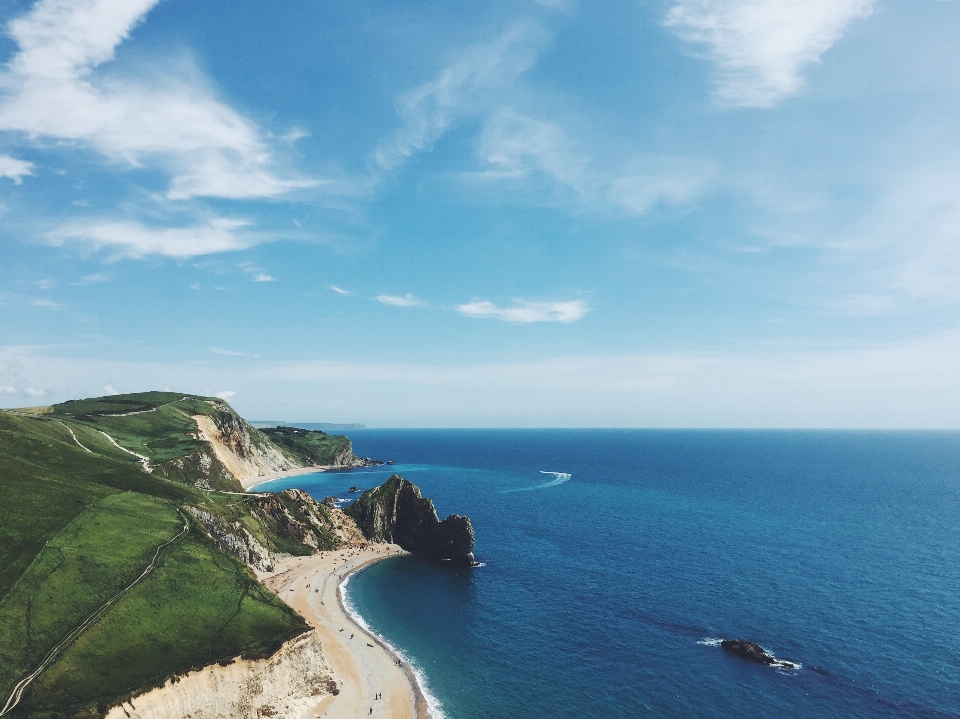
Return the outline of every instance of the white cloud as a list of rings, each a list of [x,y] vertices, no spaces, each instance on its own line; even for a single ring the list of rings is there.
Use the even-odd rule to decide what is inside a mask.
[[[350,295],[354,294],[353,292],[343,289],[335,285],[329,285],[329,289],[340,295]]]
[[[268,274],[260,272],[262,273],[257,273],[254,277],[254,282],[270,282],[275,281],[276,278]]]
[[[21,160],[5,154],[0,155],[0,177],[5,177],[13,180],[15,184],[20,185],[23,177],[32,175],[33,163]]]
[[[210,349],[211,353],[220,355],[238,357],[255,357],[258,355],[252,355],[247,353],[215,347]]]
[[[280,177],[274,170],[274,154],[258,126],[214,97],[193,66],[182,60],[180,66],[152,76],[141,71],[135,78],[100,71],[102,66],[112,60],[116,48],[159,0],[39,0],[28,13],[10,22],[7,31],[20,48],[0,76],[0,130],[16,132],[31,138],[51,138],[86,144],[114,162],[130,167],[157,167],[173,175],[167,195],[173,199],[208,196],[238,199],[277,196],[293,189],[318,184],[312,179]]]
[[[403,122],[394,137],[377,147],[374,157],[380,167],[387,170],[397,167],[417,152],[428,149],[460,118],[484,111],[493,103],[500,101],[503,88],[512,83],[535,64],[539,48],[549,37],[542,28],[529,23],[516,25],[489,42],[469,49],[455,62],[444,69],[437,78],[409,92],[400,98],[397,108]]]
[[[110,385],[103,385],[102,390],[107,396],[111,396],[120,394],[121,393]]]
[[[92,274],[84,275],[75,284],[84,286],[85,285],[89,285],[98,284],[109,281],[111,277],[105,274],[99,273],[94,273]]]
[[[802,72],[840,39],[849,24],[870,14],[875,0],[675,0],[664,22],[685,40],[706,46],[710,55],[719,67],[717,94],[722,101],[745,107],[771,107],[783,98],[798,91],[804,83]]]
[[[236,394],[236,392],[231,390],[227,390],[223,391],[217,392],[215,396],[228,401],[233,398]]]
[[[376,296],[376,300],[386,305],[398,307],[416,307],[423,306],[423,302],[412,294],[409,293],[404,296],[396,296],[383,294]]]
[[[0,394],[14,394],[18,391],[14,387],[7,385],[0,385]]]
[[[538,302],[522,300],[517,300],[512,307],[501,308],[491,302],[475,300],[469,303],[457,306],[456,310],[467,317],[493,318],[515,323],[557,322],[564,323],[574,322],[586,315],[589,310],[587,306],[580,300],[554,302]]]
[[[58,310],[63,309],[63,305],[46,298],[38,298],[30,301],[29,305],[51,309]]]
[[[45,395],[45,391],[42,389],[28,388],[24,390],[26,394],[32,397],[41,397]]]
[[[107,248],[113,250],[118,257],[142,257],[150,255],[159,255],[177,258],[186,258],[206,254],[244,249],[255,244],[259,238],[237,232],[251,223],[244,220],[221,218],[214,218],[203,224],[190,227],[170,228],[151,228],[138,222],[128,221],[95,220],[64,225],[48,234],[48,240],[55,244],[61,244],[66,241],[78,241],[90,244],[96,248]]]
[[[484,181],[533,182],[545,178],[555,185],[572,191],[581,203],[599,210],[614,208],[633,214],[643,214],[658,204],[681,205],[700,195],[717,174],[712,164],[694,158],[623,156],[622,149],[612,152],[616,159],[603,161],[555,124],[508,110],[501,110],[493,115],[487,123],[479,143],[478,153],[489,169],[465,177]]]

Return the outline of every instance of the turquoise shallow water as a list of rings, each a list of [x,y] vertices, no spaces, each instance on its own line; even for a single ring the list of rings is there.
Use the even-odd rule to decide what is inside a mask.
[[[358,454],[397,461],[396,467],[296,477],[264,488],[302,487],[318,498],[380,483],[395,470],[420,486],[443,516],[454,511],[471,516],[477,533],[477,557],[486,565],[476,569],[454,568],[410,557],[387,560],[356,576],[348,586],[348,598],[367,623],[412,660],[447,717],[871,717],[960,718],[960,433],[631,431],[369,430],[352,436]],[[736,637],[754,640],[779,657],[801,663],[798,671],[780,671],[729,656],[712,640]]]

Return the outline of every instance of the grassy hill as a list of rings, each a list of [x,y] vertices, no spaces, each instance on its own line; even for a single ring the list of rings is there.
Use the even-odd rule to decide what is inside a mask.
[[[267,656],[289,638],[308,629],[302,618],[256,581],[248,566],[254,549],[266,553],[310,553],[316,545],[330,548],[344,544],[326,510],[306,497],[286,493],[264,497],[221,492],[242,492],[241,486],[198,431],[196,416],[211,417],[226,446],[254,461],[260,452],[298,462],[298,454],[250,428],[223,400],[173,393],[153,392],[68,402],[50,407],[0,412],[0,490],[4,505],[0,534],[0,711],[16,684],[38,667],[44,667],[7,717],[96,716],[120,699],[193,668],[242,654]],[[43,658],[66,638],[70,639],[46,666]],[[326,438],[342,450],[346,438]]]

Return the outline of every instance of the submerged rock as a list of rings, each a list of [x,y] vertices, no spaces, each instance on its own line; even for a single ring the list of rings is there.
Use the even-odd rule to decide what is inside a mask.
[[[431,499],[422,497],[418,487],[398,475],[394,475],[382,485],[366,492],[344,512],[354,520],[367,539],[374,542],[392,542],[413,553],[428,558],[446,560],[459,565],[472,566],[476,564],[472,551],[475,543],[475,535],[469,518],[454,514],[440,522]]]
[[[750,661],[787,668],[795,668],[798,666],[792,662],[784,660],[779,660],[760,646],[754,643],[740,639],[734,640],[725,640],[721,641],[720,645],[723,649]]]

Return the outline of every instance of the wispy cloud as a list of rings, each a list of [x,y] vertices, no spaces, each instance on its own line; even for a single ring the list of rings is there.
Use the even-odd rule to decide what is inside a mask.
[[[353,295],[354,293],[350,291],[341,288],[335,285],[329,285],[329,289],[340,295]]]
[[[499,93],[534,65],[540,48],[550,37],[541,27],[531,23],[522,23],[514,26],[491,41],[468,49],[457,60],[442,71],[437,78],[418,87],[402,96],[398,102],[398,112],[403,123],[391,139],[379,145],[374,154],[377,165],[384,170],[394,169],[417,152],[428,149],[459,119],[485,111],[500,100]]]
[[[35,299],[32,299],[29,304],[33,306],[41,307],[49,309],[58,310],[63,309],[63,305],[46,298],[39,298]]]
[[[106,385],[102,387],[102,391],[108,396],[117,395],[121,393],[110,385]]]
[[[92,274],[85,275],[73,284],[84,286],[98,284],[109,281],[112,278],[108,275],[100,273],[94,273]]]
[[[803,69],[816,61],[839,40],[850,23],[871,14],[875,0],[675,0],[664,22],[685,40],[706,46],[710,57],[718,64],[717,95],[721,101],[742,107],[771,107],[785,97],[798,91],[803,85]]]
[[[50,138],[86,144],[112,162],[134,168],[148,167],[162,170],[172,175],[167,195],[171,200],[202,196],[238,199],[275,197],[294,189],[315,186],[316,179],[285,176],[276,171],[273,150],[256,124],[214,97],[197,70],[183,58],[177,67],[155,73],[138,73],[137,77],[99,73],[100,66],[113,59],[116,49],[159,0],[87,0],[78,3],[65,0],[39,0],[28,13],[10,22],[7,32],[19,48],[0,75],[4,91],[0,104],[0,129],[20,133],[30,138]],[[6,163],[15,181],[30,171],[28,164]]]
[[[34,167],[33,163],[15,158],[8,155],[4,154],[0,156],[0,177],[5,177],[13,180],[15,184],[20,185],[24,176],[30,176]]]
[[[549,322],[572,323],[582,318],[589,310],[585,303],[579,300],[552,302],[544,302],[516,300],[513,306],[502,308],[489,301],[475,300],[469,303],[456,306],[458,312],[469,317],[492,318],[514,323],[526,323]]]
[[[185,227],[162,228],[152,227],[133,221],[96,220],[77,222],[61,226],[47,235],[47,239],[54,244],[61,244],[67,241],[77,241],[86,243],[98,248],[112,249],[116,257],[140,257],[156,255],[178,258],[188,258],[206,254],[244,249],[255,244],[259,238],[240,231],[251,224],[247,221],[227,218],[214,218],[203,224]]]
[[[231,390],[226,390],[217,392],[215,396],[228,401],[233,398],[236,394],[236,392]]]
[[[275,281],[276,278],[268,274],[260,272],[256,274],[253,279],[254,282],[270,282]]]
[[[688,202],[702,193],[716,177],[717,171],[711,162],[696,158],[624,156],[621,148],[619,152],[603,152],[602,155],[614,155],[616,159],[601,159],[597,153],[574,139],[555,123],[504,109],[494,114],[486,124],[477,150],[487,169],[463,177],[489,182],[535,183],[545,181],[574,194],[580,203],[598,210],[618,209],[633,214],[643,214],[658,204],[678,205]]]
[[[403,307],[419,307],[425,304],[413,294],[409,293],[403,296],[396,296],[383,294],[377,295],[375,299],[379,302],[388,306]]]
[[[258,355],[216,347],[212,347],[209,351],[214,354],[226,356],[239,357],[257,357]]]

